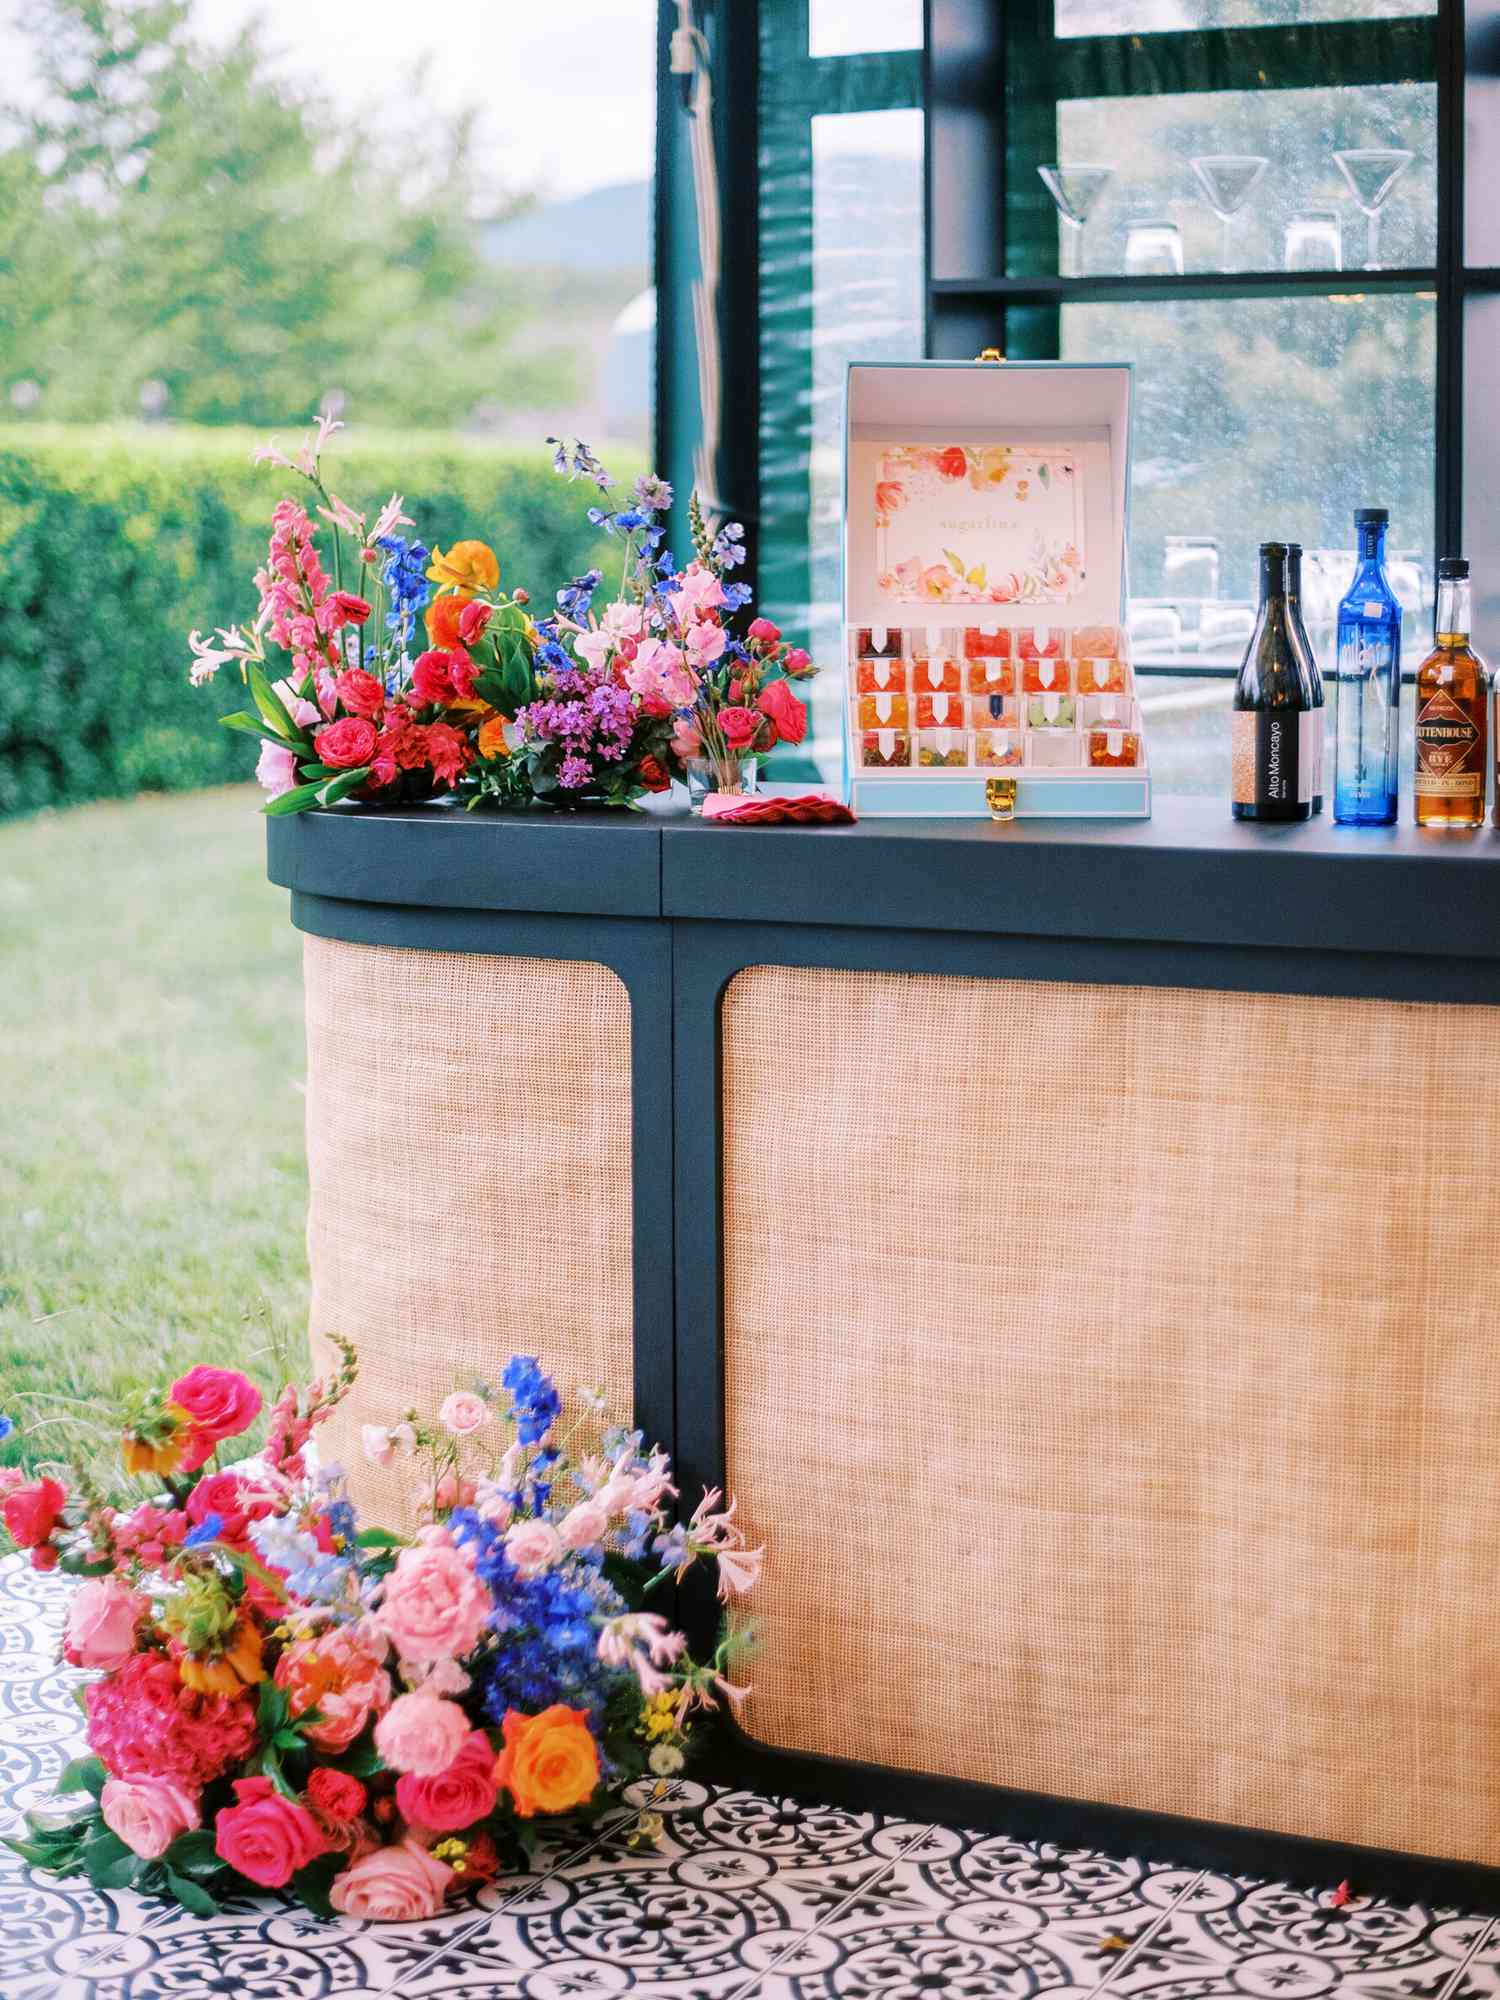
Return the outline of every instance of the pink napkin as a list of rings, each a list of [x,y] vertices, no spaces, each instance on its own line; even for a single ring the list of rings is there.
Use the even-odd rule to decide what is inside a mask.
[[[794,796],[755,795],[747,798],[741,795],[712,793],[703,800],[702,817],[725,824],[748,825],[789,823],[794,824],[854,824],[856,816],[851,809],[827,794],[817,793]]]

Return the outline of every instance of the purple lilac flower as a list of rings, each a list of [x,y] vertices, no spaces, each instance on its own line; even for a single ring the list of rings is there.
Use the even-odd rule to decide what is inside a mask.
[[[663,512],[672,505],[673,490],[669,482],[654,474],[646,474],[637,478],[634,487],[634,497],[641,508],[654,512]]]
[[[565,789],[581,789],[588,785],[593,775],[592,768],[587,759],[576,754],[570,754],[563,759],[559,772],[559,782]]]

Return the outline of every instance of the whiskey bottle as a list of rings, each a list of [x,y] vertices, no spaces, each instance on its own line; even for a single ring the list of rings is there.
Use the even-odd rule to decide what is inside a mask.
[[[1467,559],[1442,558],[1438,567],[1435,647],[1416,672],[1415,823],[1424,827],[1473,828],[1484,824],[1488,753],[1487,676],[1485,666],[1469,645],[1471,586]]]

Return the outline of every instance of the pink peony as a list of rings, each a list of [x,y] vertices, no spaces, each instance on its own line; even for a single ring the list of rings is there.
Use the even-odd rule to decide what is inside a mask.
[[[455,1391],[444,1400],[438,1412],[440,1422],[453,1434],[460,1437],[472,1435],[491,1421],[493,1413],[489,1404],[477,1393],[466,1391]]]
[[[262,1408],[261,1391],[241,1372],[199,1364],[173,1383],[168,1393],[168,1401],[183,1412],[197,1436],[213,1445],[248,1430]]]
[[[220,1810],[215,1826],[215,1850],[226,1863],[251,1881],[265,1888],[279,1888],[329,1848],[314,1816],[305,1807],[277,1792],[270,1779],[259,1776],[235,1780],[236,1805]]]
[[[497,1791],[494,1776],[496,1754],[484,1730],[474,1730],[467,1735],[455,1757],[446,1768],[429,1777],[411,1773],[400,1776],[396,1790],[396,1804],[406,1823],[436,1832],[456,1832],[473,1824],[495,1810]]]
[[[376,1726],[375,1745],[385,1764],[396,1771],[422,1777],[433,1776],[449,1768],[469,1735],[469,1720],[457,1703],[423,1691],[404,1694],[394,1701]]]
[[[349,716],[319,729],[314,736],[314,745],[320,762],[329,768],[350,769],[372,762],[379,737],[372,721],[362,717]]]
[[[382,1713],[391,1702],[391,1681],[383,1666],[384,1644],[348,1626],[337,1626],[315,1636],[294,1641],[284,1649],[275,1667],[274,1680],[288,1695],[291,1715],[295,1718],[315,1709],[322,1720],[304,1729],[308,1742],[335,1755],[350,1746],[372,1716]]]
[[[170,1778],[141,1776],[133,1778],[109,1778],[100,1792],[100,1807],[105,1824],[132,1852],[149,1861],[160,1858],[180,1834],[199,1827],[201,1819],[196,1796]]]
[[[254,776],[270,799],[276,798],[295,787],[298,781],[295,755],[290,749],[265,741],[262,745]]]
[[[468,1655],[486,1628],[492,1608],[490,1596],[460,1551],[448,1546],[425,1545],[402,1550],[384,1584],[377,1620],[405,1663],[419,1665]]]
[[[349,1865],[332,1883],[328,1896],[334,1908],[346,1916],[376,1921],[414,1921],[434,1917],[441,1909],[455,1871],[426,1851],[417,1841],[409,1838],[395,1845],[380,1848]]]
[[[129,1588],[119,1577],[112,1576],[85,1581],[72,1599],[66,1621],[63,1648],[65,1660],[76,1667],[111,1671],[123,1665],[134,1653],[137,1627],[149,1607],[146,1599]]]
[[[545,1520],[527,1519],[514,1523],[507,1532],[504,1545],[507,1558],[524,1577],[534,1577],[556,1562],[562,1552],[562,1541],[558,1530]]]

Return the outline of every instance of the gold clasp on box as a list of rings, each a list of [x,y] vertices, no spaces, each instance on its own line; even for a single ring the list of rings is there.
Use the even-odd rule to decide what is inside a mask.
[[[1001,364],[1005,358],[1001,350],[992,346],[984,348],[975,358],[977,362]]]
[[[986,781],[985,792],[986,802],[993,820],[1008,821],[1015,817],[1017,783],[1016,779],[995,777]]]

